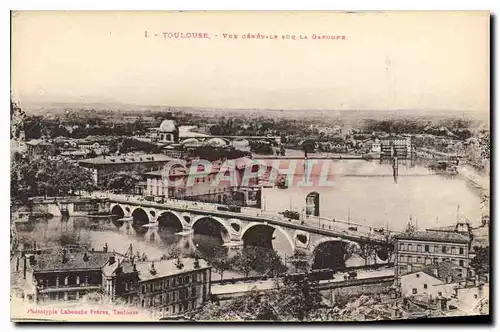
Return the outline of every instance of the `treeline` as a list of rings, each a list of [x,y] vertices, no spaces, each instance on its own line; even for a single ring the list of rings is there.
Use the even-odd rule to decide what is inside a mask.
[[[19,153],[15,153],[11,161],[11,197],[24,199],[34,196],[58,196],[79,195],[82,191],[91,192],[95,189],[92,173],[88,170],[72,163],[62,158],[52,159],[41,157],[37,157],[29,159],[22,157]]]

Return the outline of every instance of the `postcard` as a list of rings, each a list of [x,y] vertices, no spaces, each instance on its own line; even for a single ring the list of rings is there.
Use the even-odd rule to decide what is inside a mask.
[[[232,322],[350,322],[431,320],[453,322],[455,317],[476,317],[478,321],[490,321],[490,13],[483,11],[427,12],[248,12],[14,11],[11,22],[11,221],[10,225],[11,319],[16,322]]]

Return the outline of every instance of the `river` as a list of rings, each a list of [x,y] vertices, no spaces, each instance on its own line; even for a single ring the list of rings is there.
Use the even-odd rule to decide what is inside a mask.
[[[292,186],[287,189],[263,188],[262,207],[265,211],[303,210],[306,202],[304,197],[313,190],[319,193],[320,216],[352,221],[363,225],[400,230],[404,229],[410,219],[421,229],[451,225],[457,221],[457,214],[468,219],[472,225],[479,225],[481,216],[480,198],[466,182],[457,177],[451,178],[430,174],[426,168],[400,165],[397,183],[392,179],[392,166],[373,161],[344,160],[332,162],[329,168],[333,186],[301,187]],[[134,251],[146,254],[150,258],[159,258],[174,246],[184,251],[192,251],[196,247],[201,250],[222,243],[220,239],[205,235],[180,236],[166,230],[150,229],[138,232],[126,222],[119,222],[110,218],[98,219],[83,217],[72,217],[68,219],[54,218],[33,220],[27,228],[19,231],[22,241],[36,241],[41,247],[53,242],[72,244],[78,242],[100,250],[107,242],[109,249],[124,253],[131,243]],[[291,248],[284,236],[277,231],[274,235],[273,246],[280,254],[288,256],[292,254]],[[299,169],[303,169],[303,161],[299,161]]]

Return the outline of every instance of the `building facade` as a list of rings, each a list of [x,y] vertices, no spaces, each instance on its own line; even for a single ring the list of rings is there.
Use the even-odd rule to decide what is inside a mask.
[[[138,154],[134,155],[128,155],[114,156],[100,157],[82,160],[78,164],[92,171],[94,178],[94,182],[99,186],[103,186],[107,178],[119,172],[136,172],[140,174],[155,170],[159,170],[170,161],[174,159],[170,157],[162,154],[155,154],[149,155]]]
[[[460,268],[462,275],[466,276],[468,272],[469,262],[470,237],[458,232],[432,231],[415,231],[415,232],[397,235],[395,239],[395,280],[399,281],[400,276],[423,269],[426,266],[436,264],[445,261],[451,262]]]
[[[205,260],[194,258],[185,258],[174,260],[147,261],[135,262],[135,258],[126,256],[113,252],[108,252],[107,249],[102,251],[70,250],[64,249],[58,254],[51,252],[38,255],[30,255],[24,264],[25,276],[29,284],[33,285],[33,293],[28,295],[36,302],[65,301],[77,301],[87,294],[92,293],[98,293],[103,294],[114,301],[120,301],[127,305],[148,309],[165,316],[182,314],[189,311],[195,310],[209,300],[211,281],[211,268]]]
[[[225,169],[223,163],[219,161],[213,162],[212,166],[209,170],[199,169],[194,173],[190,175],[190,167],[185,168],[181,167],[171,169],[168,175],[162,171],[149,172],[145,174],[146,178],[146,187],[144,191],[144,195],[149,196],[160,196],[175,199],[192,200],[222,204],[227,204],[237,201],[237,205],[260,207],[260,199],[261,185],[266,178],[268,178],[273,170],[266,165],[261,165],[267,169],[258,176],[248,176],[246,181],[244,175],[253,172],[258,172],[253,167],[261,167],[248,158],[238,158],[234,164],[234,169]]]
[[[152,308],[165,316],[175,316],[190,311],[195,310],[208,300],[210,295],[211,269],[205,261],[200,259],[186,258],[175,260],[166,260],[150,262],[145,262],[136,265],[139,272],[138,293],[139,306],[142,308]]]

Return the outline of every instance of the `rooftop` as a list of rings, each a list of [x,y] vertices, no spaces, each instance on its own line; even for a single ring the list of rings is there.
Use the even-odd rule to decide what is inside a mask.
[[[458,233],[446,231],[415,231],[417,232],[399,234],[394,238],[398,239],[417,240],[439,242],[444,242],[465,243],[469,243],[469,237]]]
[[[78,270],[93,270],[102,268],[108,261],[110,257],[114,257],[116,254],[112,252],[94,251],[85,252],[84,251],[79,252],[65,252],[66,260],[63,260],[63,252],[57,252],[36,256],[36,262],[33,267],[33,271],[37,272],[46,271],[44,272],[53,271]],[[84,260],[85,253],[88,255],[88,259]]]
[[[176,275],[209,267],[208,263],[204,259],[199,259],[199,268],[194,268],[195,258],[183,258],[179,260],[183,263],[181,268],[177,267],[177,259],[155,261],[145,262],[141,262],[136,264],[136,268],[139,273],[139,278],[141,281],[145,281],[163,277]],[[152,263],[154,263],[155,274],[152,274],[151,271]]]
[[[164,161],[166,162],[174,159],[174,158],[161,154],[148,154],[150,155],[142,154],[135,155],[131,155],[109,156],[103,156],[94,158],[86,159],[79,162],[82,164],[101,165],[108,164],[121,164],[142,163]]]
[[[457,265],[452,263],[448,261],[444,261],[437,264],[426,266],[420,271],[434,277],[446,283],[453,283],[458,282],[464,279],[464,277],[459,277],[457,274],[461,272],[462,268]]]
[[[130,261],[126,260],[117,259],[113,264],[106,264],[102,267],[102,271],[105,276],[111,276],[116,275],[117,269],[121,268],[123,273],[130,273],[134,272],[134,267],[132,263]]]

